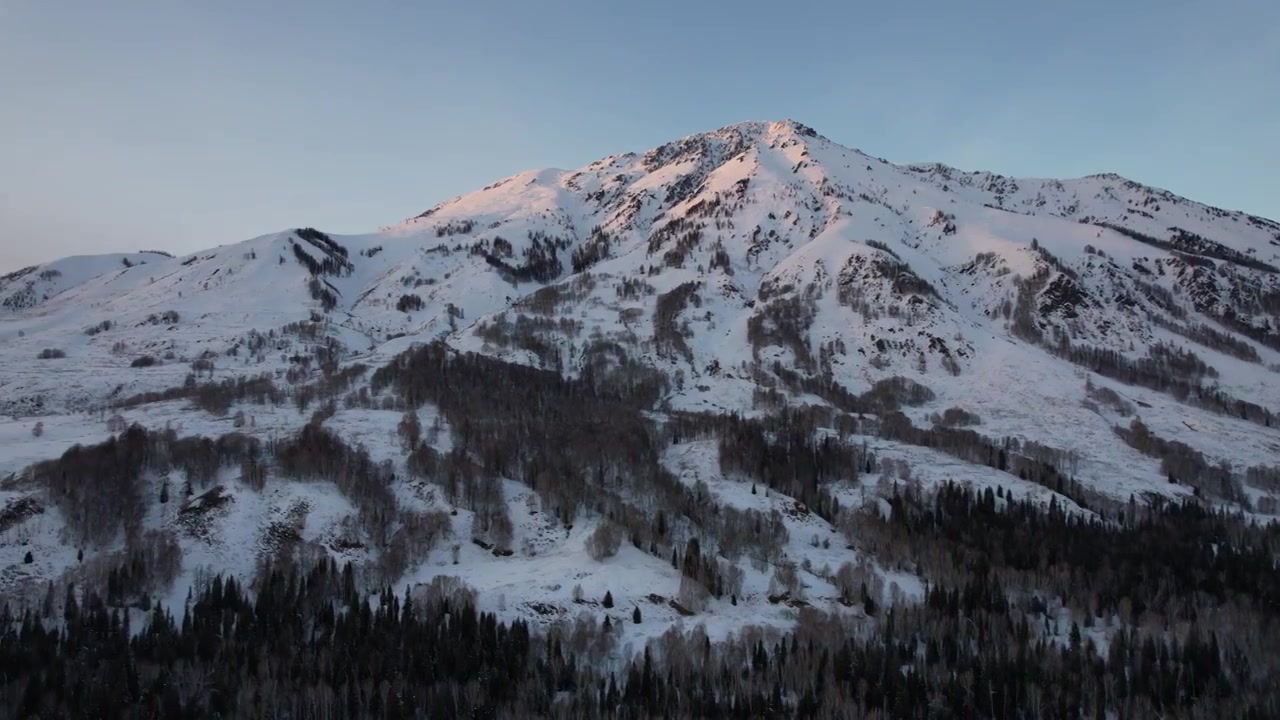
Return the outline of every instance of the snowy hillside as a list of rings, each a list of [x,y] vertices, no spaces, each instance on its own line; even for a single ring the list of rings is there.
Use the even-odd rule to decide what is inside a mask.
[[[704,623],[719,638],[747,625],[790,627],[802,603],[862,616],[850,590],[868,582],[886,604],[923,598],[924,582],[909,566],[882,561],[857,541],[855,513],[887,508],[895,483],[933,489],[949,481],[1110,521],[1134,498],[1165,495],[1273,519],[1280,488],[1280,223],[1204,205],[1109,174],[1066,180],[1012,178],[933,165],[897,165],[833,143],[799,122],[742,123],[570,170],[526,171],[367,235],[341,236],[299,227],[174,259],[154,252],[65,259],[0,278],[0,480],[0,592],[40,594],[48,580],[92,581],[158,537],[177,555],[168,577],[139,590],[177,607],[202,576],[225,571],[250,580],[274,561],[328,556],[360,567],[369,588],[429,585],[434,577],[456,576],[479,592],[479,605],[502,616],[552,621],[615,614],[634,650],[676,623]],[[66,478],[95,482],[91,466],[132,443],[143,449],[117,494],[101,497]],[[806,452],[831,462],[806,469],[787,437],[803,427]],[[148,433],[91,451],[136,423]],[[88,517],[111,506],[120,524],[94,525]],[[615,533],[610,554],[588,549]],[[561,429],[533,433],[544,417]],[[646,622],[626,624],[639,607]]]

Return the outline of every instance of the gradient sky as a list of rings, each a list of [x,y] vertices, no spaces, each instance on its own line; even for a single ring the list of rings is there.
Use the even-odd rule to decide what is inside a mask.
[[[335,0],[0,0],[0,271],[71,254],[159,248],[181,254],[303,224],[338,233],[370,231],[519,171],[536,167],[576,168],[608,154],[648,149],[665,141],[744,120],[799,119],[835,141],[896,162],[933,161],[1018,175],[1065,177],[1110,171],[1219,206],[1280,218],[1280,3],[1273,0],[1135,0],[914,2],[588,1],[339,2]]]

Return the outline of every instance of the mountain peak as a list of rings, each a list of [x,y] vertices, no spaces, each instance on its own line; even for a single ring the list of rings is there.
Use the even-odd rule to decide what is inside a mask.
[[[745,135],[757,139],[762,139],[787,134],[795,134],[803,137],[816,138],[822,137],[811,127],[793,119],[784,119],[780,120],[751,120],[730,124],[709,132],[695,133],[689,137],[694,137],[706,135],[721,136],[728,134]]]

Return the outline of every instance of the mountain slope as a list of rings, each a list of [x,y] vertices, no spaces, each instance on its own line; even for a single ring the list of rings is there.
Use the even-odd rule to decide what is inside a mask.
[[[133,423],[217,438],[225,432],[256,439],[278,450],[283,439],[327,429],[368,452],[370,466],[386,462],[390,499],[372,511],[341,477],[309,483],[271,465],[265,490],[244,478],[256,476],[237,461],[193,482],[189,469],[154,471],[139,492],[158,498],[163,488],[193,487],[181,506],[152,504],[139,527],[178,532],[186,584],[169,591],[177,603],[200,567],[225,568],[246,576],[274,550],[280,530],[312,552],[395,569],[384,581],[409,583],[457,570],[506,614],[562,605],[569,587],[600,594],[611,581],[608,565],[583,575],[585,538],[605,521],[585,505],[582,524],[537,479],[550,466],[565,485],[573,475],[598,475],[609,486],[609,457],[538,464],[529,458],[570,450],[542,447],[507,456],[475,448],[477,428],[498,427],[522,440],[528,408],[488,409],[492,400],[433,386],[419,394],[408,380],[375,381],[375,369],[413,366],[413,346],[474,353],[490,375],[470,375],[464,355],[429,355],[435,367],[464,377],[496,377],[511,365],[550,372],[520,376],[531,383],[569,382],[534,406],[589,396],[639,427],[618,443],[670,497],[770,518],[783,542],[742,577],[743,608],[717,598],[718,633],[750,621],[786,625],[789,614],[768,601],[776,568],[807,560],[810,598],[834,604],[841,598],[824,567],[855,563],[915,598],[920,578],[847,547],[832,507],[868,506],[888,491],[878,476],[934,486],[955,479],[981,488],[1016,488],[1019,496],[1096,517],[1113,516],[1132,497],[1193,498],[1267,518],[1276,515],[1275,457],[1280,453],[1280,223],[1209,207],[1108,174],[1064,181],[963,172],[939,165],[896,165],[835,144],[796,122],[741,123],[636,154],[612,155],[576,171],[527,171],[368,235],[335,236],[308,227],[283,231],[175,259],[147,253],[61,260],[0,279],[0,475],[15,473],[4,495],[13,521],[0,522],[0,558],[15,565],[5,587],[20,587],[73,570],[76,546],[115,552],[132,542],[127,532],[98,542],[68,539],[69,518],[24,469],[75,444],[99,443]],[[788,409],[821,407],[814,420],[798,421],[810,437],[864,445],[880,459],[823,471],[821,489],[735,466],[731,440],[744,417],[770,427],[752,441],[767,445],[787,434],[769,425]],[[629,577],[629,600],[663,584],[684,585],[666,547],[627,547],[615,571]],[[416,533],[433,522],[463,542],[434,542],[404,566],[386,564],[389,539],[380,533]],[[425,428],[434,425],[427,455],[446,465],[414,470],[414,444],[402,442],[405,406]],[[485,503],[449,492],[441,466],[490,478]],[[611,488],[617,514],[651,513],[650,499]],[[500,544],[523,562],[492,553],[495,517],[511,525]],[[693,519],[678,532],[733,544]],[[20,559],[30,546],[40,555],[26,571]],[[682,618],[682,610],[663,605],[664,623]],[[311,411],[335,401],[311,426]],[[205,516],[197,532],[183,517]]]

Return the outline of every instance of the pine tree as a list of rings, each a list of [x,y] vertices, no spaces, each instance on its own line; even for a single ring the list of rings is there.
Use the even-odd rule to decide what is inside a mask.
[[[641,624],[642,620],[641,612],[638,606],[636,606],[633,611],[632,616],[633,623],[637,624]]]
[[[24,690],[19,717],[39,717],[40,705],[45,692],[41,673],[32,673],[30,678]]]
[[[602,604],[604,608],[609,609],[614,608],[614,602],[613,597],[610,591],[607,591],[605,596],[604,596]]]
[[[72,624],[79,618],[79,610],[76,596],[74,583],[69,583],[66,587],[64,606],[64,618],[68,624]]]

